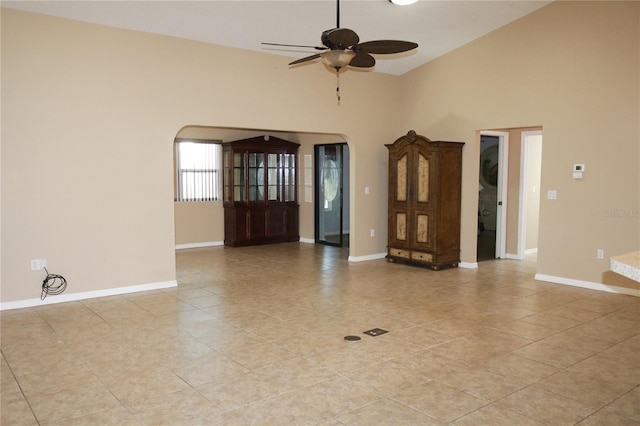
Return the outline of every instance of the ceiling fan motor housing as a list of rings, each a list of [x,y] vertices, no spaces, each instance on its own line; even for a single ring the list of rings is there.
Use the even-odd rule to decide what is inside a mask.
[[[359,37],[354,31],[346,28],[335,28],[328,30],[322,32],[321,39],[322,44],[332,50],[344,50],[359,43]]]

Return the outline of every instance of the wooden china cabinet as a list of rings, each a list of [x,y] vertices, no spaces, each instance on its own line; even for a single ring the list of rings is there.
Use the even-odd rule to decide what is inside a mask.
[[[299,229],[296,167],[299,144],[274,137],[260,137],[252,138],[223,143],[223,197],[225,236],[224,243],[229,246],[241,246],[299,241]]]
[[[412,130],[391,144],[386,145],[389,152],[388,247],[387,260],[427,266],[435,270],[450,267],[457,267],[460,260],[460,237],[462,150],[464,143],[458,142],[432,141],[425,137],[418,135]]]

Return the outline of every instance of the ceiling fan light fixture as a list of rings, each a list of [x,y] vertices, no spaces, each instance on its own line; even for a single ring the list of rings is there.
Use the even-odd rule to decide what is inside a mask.
[[[400,6],[409,5],[417,2],[419,0],[389,0],[390,3],[397,5],[402,5]]]
[[[350,50],[330,50],[320,54],[324,63],[336,69],[342,68],[348,65],[356,54]]]

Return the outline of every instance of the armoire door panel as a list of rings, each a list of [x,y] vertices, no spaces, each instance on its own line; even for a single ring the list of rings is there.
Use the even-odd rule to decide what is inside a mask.
[[[417,208],[412,210],[409,224],[410,240],[410,246],[420,250],[431,250],[434,246],[434,241],[437,234],[436,222],[435,221],[436,216],[434,212],[430,210],[418,209]]]
[[[396,200],[402,202],[407,201],[408,195],[408,188],[409,184],[408,179],[408,154],[405,153],[397,160],[396,165]]]
[[[416,242],[422,244],[428,244],[430,235],[429,228],[429,215],[425,214],[416,214],[416,227],[415,225],[416,232]]]
[[[429,200],[429,193],[430,177],[429,173],[430,169],[430,161],[424,153],[420,152],[418,153],[417,176],[417,201],[427,203]]]
[[[396,240],[407,241],[407,214],[399,211],[396,215]]]

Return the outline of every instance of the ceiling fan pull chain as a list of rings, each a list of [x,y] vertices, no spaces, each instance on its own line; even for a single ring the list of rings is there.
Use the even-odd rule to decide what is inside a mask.
[[[338,69],[336,74],[337,78],[337,85],[336,90],[337,100],[337,104],[340,105],[340,74]]]

